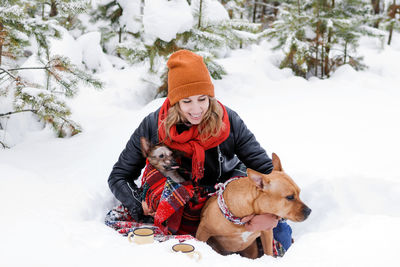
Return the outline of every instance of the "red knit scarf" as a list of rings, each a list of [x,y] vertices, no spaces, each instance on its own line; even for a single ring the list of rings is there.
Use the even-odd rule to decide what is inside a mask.
[[[169,147],[186,153],[187,155],[192,157],[192,179],[196,182],[204,176],[204,172],[205,150],[218,146],[220,144],[228,138],[230,131],[230,126],[228,114],[224,106],[219,102],[223,110],[223,119],[224,127],[222,127],[219,135],[215,137],[211,136],[206,141],[202,141],[198,130],[198,126],[196,125],[191,126],[188,130],[184,131],[180,134],[178,132],[175,124],[171,127],[169,132],[171,139],[166,138],[166,133],[164,123],[167,116],[170,105],[168,97],[163,104],[160,111],[158,120],[159,136],[159,140]]]

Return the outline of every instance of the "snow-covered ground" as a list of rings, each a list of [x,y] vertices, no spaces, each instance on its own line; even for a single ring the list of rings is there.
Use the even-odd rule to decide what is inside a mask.
[[[73,118],[84,127],[83,133],[68,139],[56,139],[50,129],[41,129],[33,125],[12,149],[0,150],[0,197],[1,209],[0,232],[0,266],[156,266],[264,266],[394,266],[398,264],[397,248],[400,237],[400,166],[399,161],[400,137],[400,78],[398,64],[400,60],[400,36],[395,34],[393,46],[380,50],[380,44],[370,39],[363,40],[360,50],[370,68],[359,73],[347,66],[341,67],[327,80],[312,79],[308,81],[292,75],[289,70],[281,70],[275,66],[280,53],[270,51],[270,44],[266,43],[243,50],[233,51],[230,56],[220,61],[229,73],[224,79],[215,81],[216,95],[220,101],[237,111],[269,154],[276,152],[280,157],[284,168],[302,189],[301,197],[314,210],[308,220],[301,223],[292,223],[295,242],[285,256],[277,259],[266,256],[256,260],[249,260],[236,255],[220,256],[202,242],[190,241],[204,257],[198,262],[170,251],[174,241],[141,246],[132,244],[103,223],[106,212],[117,203],[107,186],[108,174],[128,139],[143,117],[160,106],[164,99],[157,99],[144,106],[141,96],[147,97],[140,80],[145,70],[140,66],[118,70],[107,67],[97,76],[107,83],[103,91],[82,87],[79,95],[68,103],[73,111]],[[9,124],[10,130],[21,126]]]

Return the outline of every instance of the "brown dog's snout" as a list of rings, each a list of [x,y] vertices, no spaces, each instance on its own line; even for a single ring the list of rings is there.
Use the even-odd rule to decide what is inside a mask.
[[[310,214],[311,214],[312,210],[308,207],[304,205],[302,212],[303,212],[304,220],[307,219]]]
[[[164,169],[169,171],[172,170],[178,169],[179,167],[178,163],[175,161],[176,160],[172,158],[164,161],[164,166],[163,164]]]
[[[178,165],[176,161],[174,161],[176,160],[172,158],[170,161],[171,166],[177,166]]]

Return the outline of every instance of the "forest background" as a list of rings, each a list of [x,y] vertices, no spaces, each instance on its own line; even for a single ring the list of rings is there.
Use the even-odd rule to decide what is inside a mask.
[[[147,0],[45,1],[0,0],[0,201],[1,205],[0,236],[0,266],[123,266],[148,264],[168,266],[291,266],[396,266],[400,233],[400,168],[399,161],[400,111],[399,70],[400,54],[399,9],[397,1],[306,1],[302,0],[288,1]],[[301,197],[314,211],[304,223],[290,223],[295,241],[283,258],[262,257],[256,260],[245,259],[237,255],[220,256],[205,244],[194,240],[190,241],[203,256],[202,261],[196,262],[171,252],[172,241],[140,246],[133,244],[104,224],[105,214],[118,204],[107,185],[108,175],[130,136],[145,116],[160,107],[166,95],[166,60],[171,53],[181,48],[193,50],[203,56],[213,79],[216,96],[221,102],[237,112],[269,155],[273,152],[278,154],[285,170],[301,188]]]
[[[109,68],[123,69],[130,65],[146,65],[147,73],[141,77],[148,92],[141,96],[147,102],[156,97],[165,96],[167,90],[165,61],[172,52],[181,49],[190,49],[202,55],[214,79],[222,79],[226,72],[216,59],[228,57],[231,50],[245,48],[266,40],[271,41],[274,49],[281,50],[281,57],[274,63],[280,68],[290,68],[295,75],[308,79],[312,77],[327,78],[340,66],[348,64],[358,71],[368,67],[357,50],[360,38],[370,36],[379,39],[383,46],[392,44],[393,32],[400,29],[400,7],[395,0],[337,0],[283,0],[275,1],[223,0],[219,1],[203,0],[146,1],[104,0],[93,1],[59,0],[2,0],[0,10],[0,98],[2,105],[0,109],[0,145],[4,148],[12,146],[15,140],[4,141],[6,122],[15,118],[14,114],[27,112],[33,114],[32,118],[52,127],[59,137],[75,135],[81,131],[81,125],[71,118],[71,111],[64,99],[76,96],[80,84],[86,83],[101,89],[102,83],[96,74]],[[80,60],[51,46],[53,41],[63,37],[66,32],[81,43],[84,51]],[[99,43],[94,52],[89,43]]]

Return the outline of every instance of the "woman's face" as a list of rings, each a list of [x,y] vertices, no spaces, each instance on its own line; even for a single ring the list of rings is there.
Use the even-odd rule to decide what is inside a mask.
[[[205,114],[209,107],[209,99],[207,95],[195,95],[179,100],[179,106],[184,116],[192,125],[196,125],[200,124]]]

